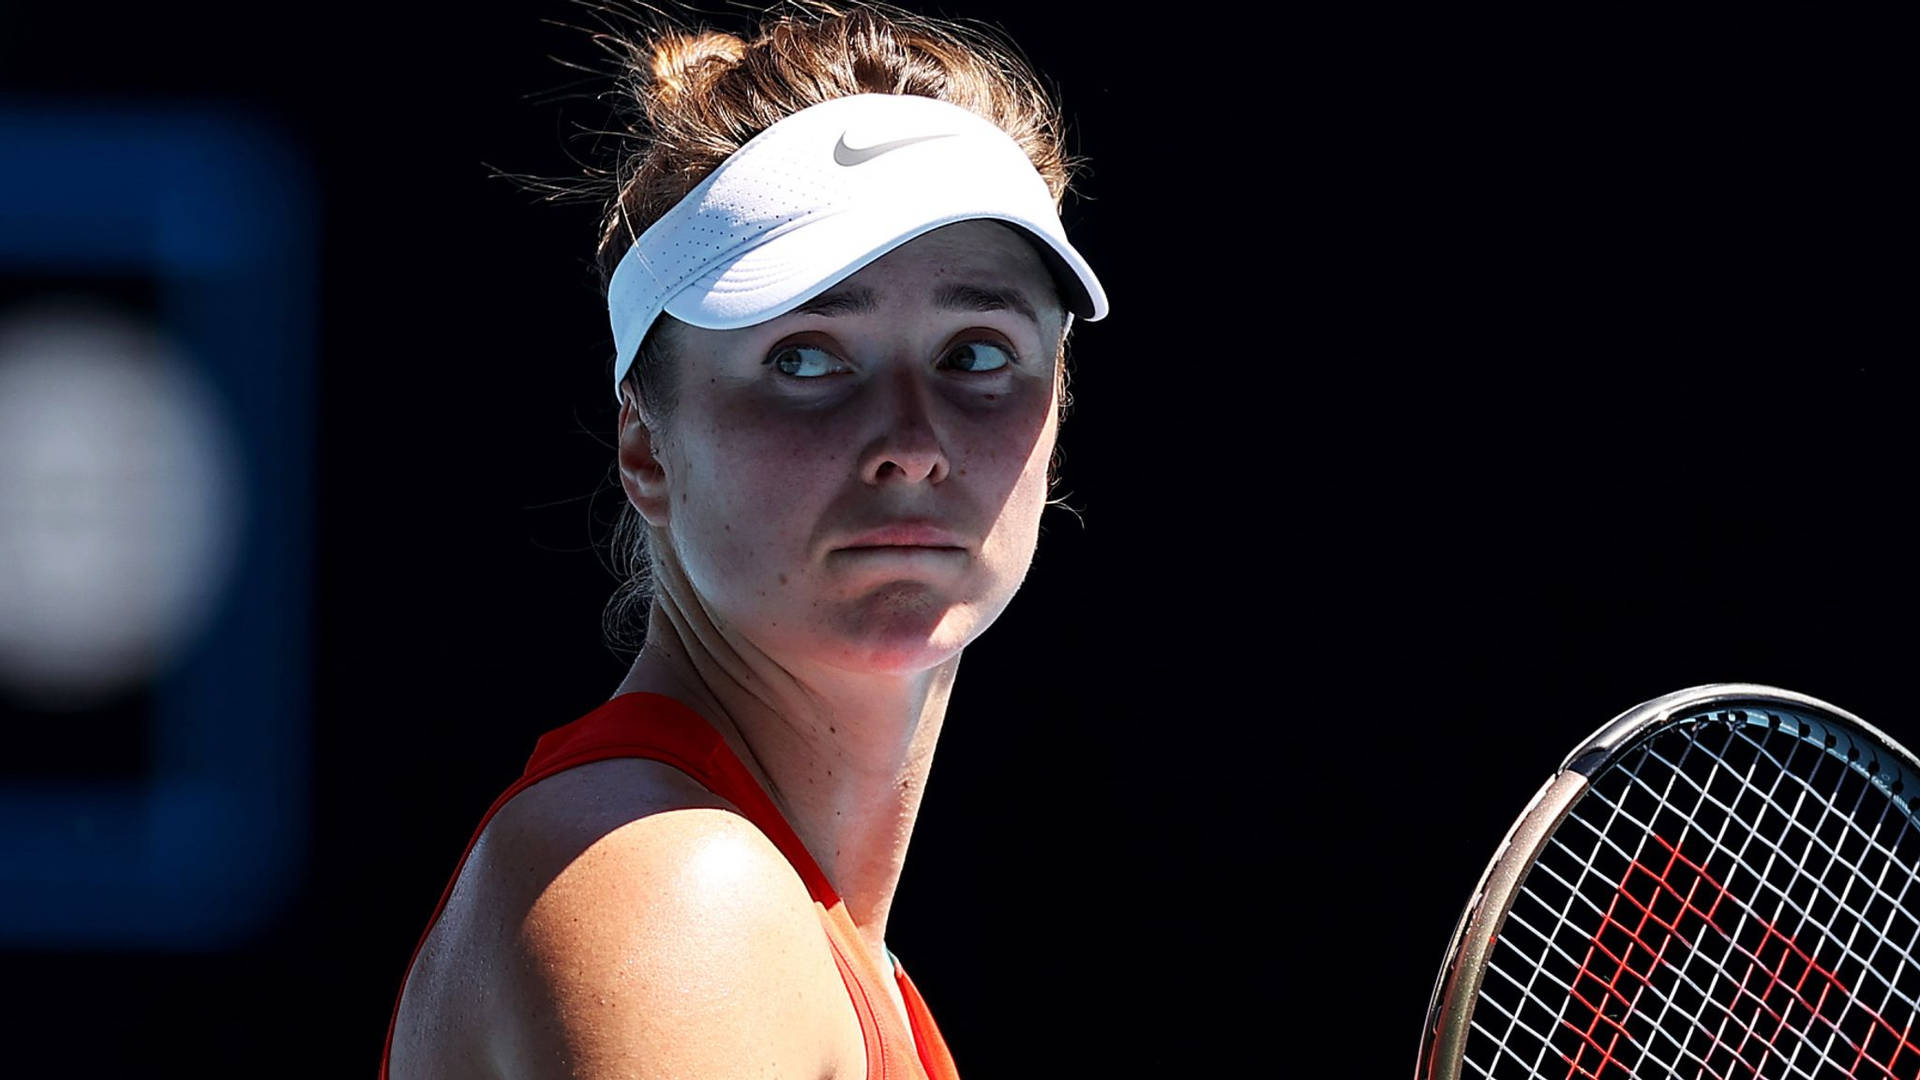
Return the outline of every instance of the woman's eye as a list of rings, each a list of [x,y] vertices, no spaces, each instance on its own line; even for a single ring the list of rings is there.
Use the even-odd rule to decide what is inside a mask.
[[[818,346],[804,345],[787,345],[776,349],[769,357],[769,362],[783,374],[803,378],[814,378],[846,369],[844,363],[832,353]]]
[[[1004,368],[1013,361],[1009,350],[990,342],[978,341],[957,346],[948,353],[947,359],[950,366],[969,372],[986,372]]]

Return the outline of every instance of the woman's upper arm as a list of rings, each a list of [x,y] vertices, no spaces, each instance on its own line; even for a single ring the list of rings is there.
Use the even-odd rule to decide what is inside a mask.
[[[782,1077],[816,1080],[833,1073],[831,1034],[853,1014],[806,887],[776,848],[750,823],[725,808],[691,807],[648,813],[609,828],[575,817],[562,824],[543,814],[496,815],[483,869],[502,919],[490,976],[491,1054],[502,1076],[518,1080],[576,1080],[731,1077]]]

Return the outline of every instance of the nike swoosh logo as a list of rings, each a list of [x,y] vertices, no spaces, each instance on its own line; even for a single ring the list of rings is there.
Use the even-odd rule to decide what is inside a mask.
[[[951,137],[956,133],[945,133],[902,138],[859,148],[847,146],[844,132],[833,149],[833,158],[838,165],[850,167],[857,166],[889,152],[912,144],[942,138]]]

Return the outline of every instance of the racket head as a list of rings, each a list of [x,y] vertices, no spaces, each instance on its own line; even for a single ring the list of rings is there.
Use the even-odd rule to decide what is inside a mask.
[[[1888,736],[1854,715],[1810,696],[1759,684],[1727,683],[1688,688],[1646,702],[1616,716],[1571,752],[1516,820],[1489,863],[1457,923],[1430,998],[1416,1069],[1420,1080],[1454,1080],[1461,1074],[1489,966],[1516,898],[1526,886],[1528,877],[1571,813],[1603,778],[1618,776],[1625,762],[1650,756],[1709,733],[1738,734],[1744,746],[1806,747],[1797,768],[1812,760],[1826,763],[1829,777],[1850,775],[1860,792],[1856,808],[1871,790],[1883,819],[1892,813],[1908,848],[1920,853],[1920,835],[1915,829],[1916,796],[1920,796],[1920,761]],[[1551,1061],[1553,1069],[1489,1072],[1490,1066],[1475,1066],[1470,1075],[1599,1075],[1607,1070],[1581,1072],[1578,1058],[1550,1057],[1545,1051],[1555,1032],[1539,1036],[1536,1062]],[[1893,1035],[1900,1068],[1920,1077],[1920,1030],[1903,1028]],[[1914,1007],[1905,981],[1907,966],[1920,981],[1920,969],[1911,959],[1920,942],[1913,942],[1901,955],[1899,1007],[1909,1015]],[[1902,890],[1898,904],[1906,920],[1920,919],[1920,891]],[[1511,1031],[1517,1022],[1517,1007],[1495,1001],[1488,1010]],[[1706,1076],[1721,1075],[1710,1066],[1711,1052],[1688,1065]],[[1625,1026],[1612,1017],[1601,1018],[1597,1006],[1586,1013],[1630,1038]],[[1709,882],[1708,891],[1720,887],[1703,867],[1696,868],[1695,882]],[[1894,982],[1879,974],[1889,999],[1896,997]],[[1637,976],[1622,959],[1613,971]],[[1634,872],[1629,868],[1620,881],[1623,895]],[[1808,960],[1803,969],[1828,974]],[[1694,812],[1705,803],[1703,787]],[[1768,1007],[1765,997],[1757,997],[1758,1007]],[[1793,940],[1778,934],[1787,949]],[[1870,1067],[1862,1076],[1881,1076]],[[1668,937],[1685,942],[1678,930]],[[1772,925],[1754,921],[1772,934]],[[1909,923],[1920,935],[1920,922]]]

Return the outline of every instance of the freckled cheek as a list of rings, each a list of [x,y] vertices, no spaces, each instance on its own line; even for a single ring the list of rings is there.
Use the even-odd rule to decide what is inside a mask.
[[[1048,492],[1048,471],[1056,437],[1054,425],[1050,422],[1046,426],[1041,438],[1037,440],[1023,464],[1014,502],[1025,507],[1036,519],[1043,508]]]
[[[1056,423],[1050,414],[1037,432],[1030,422],[1020,432],[1003,438],[981,457],[982,481],[991,480],[993,495],[999,512],[989,542],[990,547],[1006,557],[1030,558],[1048,493],[1048,466],[1056,438]]]
[[[679,532],[685,543],[701,549],[684,553],[690,561],[698,561],[726,574],[773,574],[804,554],[828,489],[824,486],[836,465],[832,453],[809,443],[804,433],[760,422],[727,423],[724,419],[706,431],[704,442],[687,455],[680,492],[686,501],[676,503],[686,525]]]

